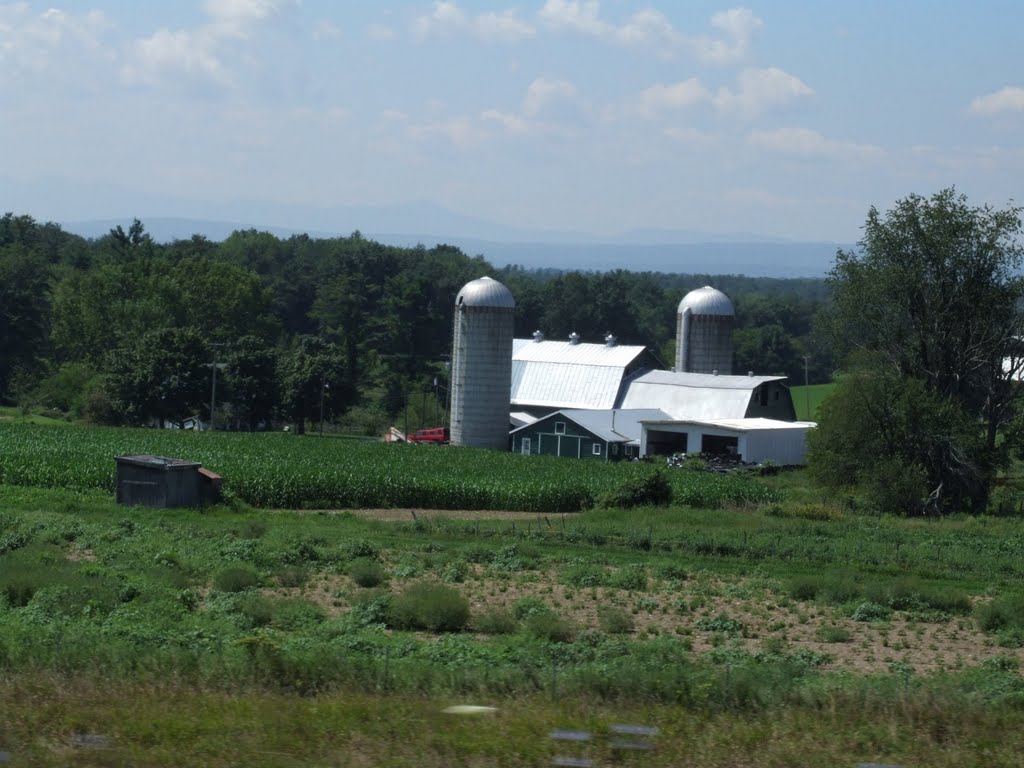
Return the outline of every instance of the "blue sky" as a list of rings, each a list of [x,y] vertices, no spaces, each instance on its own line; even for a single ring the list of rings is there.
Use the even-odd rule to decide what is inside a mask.
[[[510,227],[609,234],[652,228],[850,242],[856,240],[870,204],[885,210],[898,198],[955,185],[975,202],[1002,206],[1024,195],[1024,5],[1018,2],[771,2],[753,3],[602,0],[331,2],[324,0],[59,0],[7,3],[0,2],[0,208],[56,220],[134,216],[202,216],[230,205],[271,225],[302,227],[302,207],[385,206],[421,200]]]

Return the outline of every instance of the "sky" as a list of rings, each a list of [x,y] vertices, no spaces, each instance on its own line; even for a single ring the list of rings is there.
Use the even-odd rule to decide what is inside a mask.
[[[966,3],[937,0],[730,3],[674,0],[370,1],[338,0],[63,0],[0,2],[0,209],[56,221],[132,216],[208,216],[228,210],[270,226],[305,227],[302,210],[431,203],[453,212],[521,230],[575,231],[610,236],[649,228],[854,243],[871,205],[884,211],[909,194],[929,195],[953,184],[973,202],[1003,207],[1024,197],[1024,5],[1017,0]]]

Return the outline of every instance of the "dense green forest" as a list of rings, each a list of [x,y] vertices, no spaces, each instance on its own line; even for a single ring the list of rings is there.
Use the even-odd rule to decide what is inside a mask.
[[[598,341],[610,332],[623,343],[646,345],[664,362],[673,360],[676,305],[687,291],[709,283],[731,295],[737,310],[735,370],[785,375],[802,384],[808,355],[811,382],[828,381],[833,365],[828,345],[814,334],[813,321],[827,294],[824,280],[649,273],[500,269],[451,245],[405,248],[382,245],[353,232],[349,237],[316,239],[303,235],[283,239],[257,230],[237,231],[220,244],[199,236],[164,244],[153,241],[139,220],[90,241],[61,230],[60,226],[9,213],[0,218],[0,401],[104,423],[179,422],[193,414],[208,418],[216,376],[215,415],[218,426],[251,429],[274,420],[303,426],[324,414],[329,421],[342,417],[369,432],[381,428],[399,413],[413,409],[415,419],[430,421],[444,403],[454,298],[464,283],[486,274],[506,282],[516,298],[516,335],[525,336],[540,328],[550,338],[563,338],[575,330],[586,341]]]

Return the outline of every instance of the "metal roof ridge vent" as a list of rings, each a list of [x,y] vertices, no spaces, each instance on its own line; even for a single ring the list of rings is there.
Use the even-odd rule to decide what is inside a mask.
[[[538,329],[533,332],[532,336],[533,342],[538,343],[544,341],[544,333]]]
[[[606,346],[611,347],[615,347],[617,343],[616,337],[610,332],[608,332],[605,339]]]
[[[712,374],[714,376],[718,376],[719,374],[718,370],[717,369],[713,369]]]
[[[569,336],[569,343],[572,345],[577,345],[580,341],[580,337],[578,333],[572,332]]]
[[[753,370],[749,370],[747,375],[749,376],[747,377],[753,377],[754,375],[754,374]]]

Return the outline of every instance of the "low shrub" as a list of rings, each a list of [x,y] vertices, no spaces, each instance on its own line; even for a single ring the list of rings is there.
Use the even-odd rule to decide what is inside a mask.
[[[849,642],[851,638],[851,633],[845,628],[833,625],[825,625],[818,628],[815,633],[818,641],[826,643],[842,643]]]
[[[891,608],[873,602],[867,601],[858,605],[850,615],[853,620],[862,622],[881,621],[888,619],[891,614]]]
[[[640,477],[630,478],[623,482],[615,488],[601,495],[598,500],[598,506],[606,508],[631,508],[643,506],[666,506],[671,504],[673,496],[672,486],[664,471],[660,470]]]
[[[559,616],[553,612],[540,613],[529,616],[525,622],[527,632],[534,637],[551,642],[564,643],[571,643],[575,637],[576,627],[570,621]]]
[[[512,604],[511,611],[513,616],[518,620],[523,621],[533,616],[553,613],[553,609],[547,604],[539,598],[529,596],[518,599]]]
[[[214,576],[213,585],[216,590],[224,592],[240,592],[257,587],[260,583],[260,578],[252,569],[245,567],[230,567],[220,571]]]
[[[470,614],[468,600],[455,589],[436,582],[419,582],[411,585],[392,600],[389,615],[391,625],[400,629],[423,629],[435,632],[453,632],[462,630],[466,626]]]
[[[599,607],[597,612],[599,625],[602,630],[609,634],[629,634],[633,632],[635,627],[635,623],[632,616],[625,610],[617,606],[605,605]]]
[[[296,588],[301,587],[307,583],[310,574],[308,569],[300,565],[284,565],[276,572],[276,578],[281,586],[287,588]]]
[[[979,604],[975,610],[975,616],[979,626],[984,632],[998,632],[1020,628],[1024,630],[1024,594],[1011,594],[996,598],[990,602]]]
[[[264,627],[270,624],[273,616],[274,606],[268,598],[255,593],[249,593],[240,598],[235,604],[235,612],[245,618],[249,628]]]
[[[448,562],[444,567],[442,571],[441,577],[444,582],[451,583],[463,583],[469,574],[469,567],[467,562],[461,559],[457,559]]]
[[[631,564],[619,569],[612,574],[609,580],[610,585],[620,589],[632,591],[643,591],[647,589],[648,579],[646,568],[639,564]]]
[[[326,618],[326,612],[322,607],[306,600],[295,599],[277,601],[273,608],[271,624],[278,629],[289,631],[301,630],[322,623]]]
[[[363,588],[373,588],[381,585],[387,581],[387,574],[382,565],[375,560],[363,557],[359,557],[350,564],[348,572],[354,583]]]
[[[482,633],[490,635],[496,635],[513,634],[518,630],[519,624],[513,615],[507,610],[499,608],[492,608],[485,611],[473,619],[473,628]]]
[[[575,565],[569,567],[562,572],[562,582],[567,585],[578,588],[596,587],[604,585],[607,581],[607,577],[602,567],[591,565]]]

